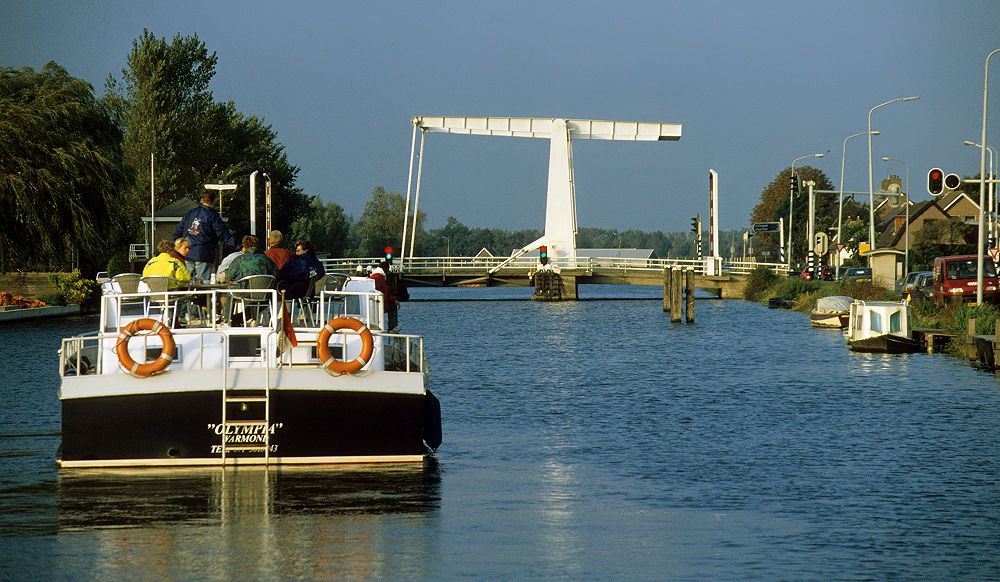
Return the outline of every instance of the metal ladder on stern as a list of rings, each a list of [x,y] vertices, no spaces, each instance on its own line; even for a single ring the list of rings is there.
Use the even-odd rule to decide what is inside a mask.
[[[260,351],[265,380],[263,387],[246,387],[230,386],[229,361],[227,344],[223,363],[221,443],[221,464],[226,466],[228,453],[242,453],[247,454],[233,458],[232,464],[237,464],[239,459],[263,457],[263,464],[268,465],[270,461],[270,367],[267,361],[267,351],[264,347]],[[257,453],[258,457],[251,457],[249,453]]]

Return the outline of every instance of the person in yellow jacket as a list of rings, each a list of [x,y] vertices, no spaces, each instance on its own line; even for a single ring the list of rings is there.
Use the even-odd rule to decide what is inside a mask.
[[[172,277],[178,281],[177,283],[171,282],[170,288],[175,289],[190,282],[191,277],[190,273],[182,260],[175,258],[171,252],[175,246],[168,241],[164,240],[159,243],[157,247],[158,255],[149,260],[143,270],[142,275],[147,276],[155,275]]]

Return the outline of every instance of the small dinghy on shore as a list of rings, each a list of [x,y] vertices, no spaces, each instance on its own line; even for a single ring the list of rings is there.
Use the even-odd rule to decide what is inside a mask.
[[[912,336],[910,305],[905,302],[877,301],[868,302],[856,299],[850,306],[850,322],[844,333],[851,350],[863,352],[902,353],[913,353],[920,350],[920,343]]]
[[[831,296],[821,298],[817,301],[817,305],[810,313],[810,320],[813,327],[837,329],[846,328],[848,324],[850,308],[853,298],[846,296]]]

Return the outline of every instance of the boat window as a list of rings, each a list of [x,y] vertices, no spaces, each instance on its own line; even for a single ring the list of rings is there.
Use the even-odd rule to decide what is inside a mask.
[[[869,312],[870,324],[870,330],[872,331],[882,333],[882,327],[881,316],[878,312],[870,310]]]
[[[855,317],[855,329],[858,330],[862,330],[863,328],[863,315],[858,313]]]
[[[261,339],[261,335],[231,335],[229,339],[229,357],[260,357]]]
[[[889,322],[889,333],[901,331],[901,313],[898,309],[890,315]]]

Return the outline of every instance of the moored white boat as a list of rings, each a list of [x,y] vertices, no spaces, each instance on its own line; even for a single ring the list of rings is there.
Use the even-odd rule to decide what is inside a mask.
[[[893,353],[912,353],[920,350],[920,343],[912,336],[910,305],[905,302],[855,300],[850,306],[849,324],[844,333],[850,348],[855,351]]]
[[[152,466],[240,464],[301,464],[420,461],[441,443],[440,404],[428,389],[422,337],[384,332],[383,298],[370,279],[351,278],[342,289],[322,292],[293,323],[284,312],[276,290],[231,290],[208,285],[209,289],[162,292],[121,293],[109,288],[102,298],[99,329],[95,333],[64,339],[60,350],[62,434],[58,463],[63,467]],[[225,308],[251,298],[260,300],[255,317],[233,318],[234,325],[225,324]],[[196,315],[191,323],[176,315],[184,310]]]
[[[810,321],[814,327],[829,328],[843,328],[847,327],[851,303],[853,302],[853,298],[845,296],[831,296],[818,299],[816,307],[810,311]]]

